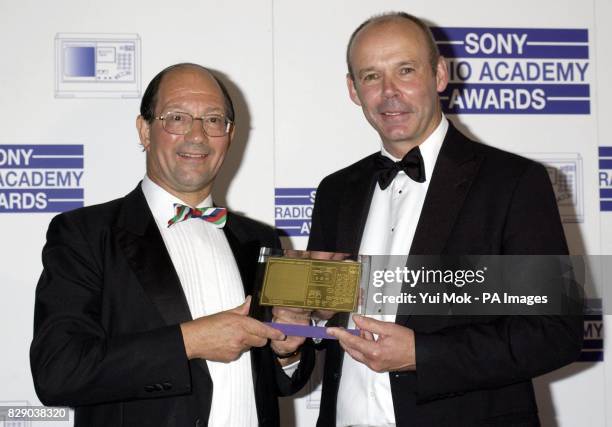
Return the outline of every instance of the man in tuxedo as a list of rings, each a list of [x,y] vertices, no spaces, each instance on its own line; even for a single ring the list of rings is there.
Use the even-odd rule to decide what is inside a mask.
[[[234,133],[234,107],[224,85],[206,68],[193,64],[178,64],[161,71],[146,88],[137,122],[139,137],[146,156],[146,176],[129,195],[110,202],[61,214],[51,221],[43,254],[44,270],[37,287],[31,365],[37,395],[44,404],[75,407],[75,426],[279,426],[277,396],[292,393],[303,385],[299,366],[292,378],[286,376],[267,342],[274,339],[274,349],[282,355],[294,353],[299,342],[260,322],[248,316],[260,246],[278,246],[278,239],[271,228],[213,205],[211,190]]]
[[[314,251],[398,255],[437,255],[567,254],[567,247],[552,188],[545,167],[530,160],[469,140],[442,114],[438,94],[448,85],[447,67],[427,26],[419,18],[403,13],[390,13],[367,20],[352,34],[347,50],[349,94],[382,139],[381,150],[325,178],[318,187],[308,248]],[[334,326],[327,329],[338,341],[325,340],[326,358],[318,426],[414,426],[539,425],[531,379],[576,360],[581,348],[582,329],[580,316],[473,316],[469,317],[398,315],[335,317],[331,321],[361,329],[360,337]]]

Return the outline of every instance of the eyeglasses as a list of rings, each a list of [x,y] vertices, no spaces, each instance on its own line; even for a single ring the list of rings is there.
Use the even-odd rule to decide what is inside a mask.
[[[190,132],[192,128],[194,120],[201,120],[204,133],[210,137],[218,137],[225,136],[230,130],[233,122],[224,116],[217,114],[210,114],[199,117],[195,117],[188,113],[182,112],[168,112],[161,116],[155,117],[156,120],[161,120],[164,128],[168,133],[179,135],[184,135]]]

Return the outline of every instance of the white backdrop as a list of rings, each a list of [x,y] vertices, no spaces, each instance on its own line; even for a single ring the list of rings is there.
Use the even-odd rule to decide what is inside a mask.
[[[29,370],[28,353],[32,332],[34,289],[41,270],[40,253],[48,223],[55,213],[24,208],[15,194],[43,192],[55,183],[12,183],[8,174],[83,171],[82,180],[64,185],[76,195],[83,188],[82,204],[89,205],[120,197],[130,191],[144,174],[144,154],[140,151],[134,124],[142,92],[154,74],[169,64],[186,61],[199,63],[221,72],[237,104],[237,135],[214,194],[217,202],[284,229],[293,236],[285,241],[297,249],[306,247],[312,191],[324,176],[378,149],[378,137],[346,95],[344,50],[352,30],[370,15],[388,10],[403,10],[426,18],[430,25],[443,28],[464,27],[477,34],[532,33],[545,29],[582,31],[588,38],[586,42],[571,41],[569,45],[587,47],[587,58],[546,58],[542,55],[499,58],[453,58],[477,68],[484,62],[576,63],[585,75],[517,83],[561,85],[559,98],[573,97],[568,85],[587,86],[576,102],[587,102],[587,114],[535,114],[510,108],[485,114],[450,114],[451,120],[477,140],[548,163],[573,254],[612,254],[612,213],[603,206],[612,188],[612,154],[598,147],[612,147],[612,139],[606,118],[611,117],[612,82],[607,71],[612,67],[611,31],[612,5],[609,0],[587,2],[542,0],[499,3],[480,0],[465,2],[318,0],[297,3],[270,0],[198,1],[108,1],[103,4],[83,1],[59,0],[52,2],[0,0],[0,34],[4,43],[0,72],[2,132],[0,136],[0,325],[0,402],[37,403]],[[578,363],[535,380],[543,425],[605,425],[612,417],[612,376],[610,360]],[[73,170],[51,158],[41,158],[25,173],[22,165],[9,163],[8,153],[16,153],[16,147],[34,146],[34,155],[47,155],[39,145],[83,145],[83,166]],[[319,392],[316,379],[299,400],[283,399],[283,425],[312,426],[317,418]],[[89,77],[87,67],[70,72],[63,49],[55,50],[60,41],[84,48],[96,46],[98,64],[107,64],[107,73]],[[560,31],[553,31],[547,50],[557,51],[564,40]],[[605,296],[608,283],[600,280],[597,297]],[[587,336],[596,347],[601,337],[596,334]],[[48,192],[49,199],[69,197]],[[136,42],[134,51],[120,47]],[[482,82],[468,80],[465,87]],[[63,156],[52,148],[49,154]]]

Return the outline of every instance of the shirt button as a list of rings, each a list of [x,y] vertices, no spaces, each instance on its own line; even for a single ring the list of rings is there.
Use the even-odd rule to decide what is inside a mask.
[[[402,194],[402,190],[399,190],[399,194]]]

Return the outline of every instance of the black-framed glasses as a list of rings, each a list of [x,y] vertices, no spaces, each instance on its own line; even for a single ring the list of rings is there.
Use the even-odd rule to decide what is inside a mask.
[[[190,132],[192,128],[194,120],[201,120],[204,133],[210,137],[219,137],[224,136],[229,133],[233,122],[224,116],[219,114],[210,114],[199,117],[195,117],[188,113],[182,112],[168,112],[160,116],[154,118],[157,120],[161,120],[164,130],[172,134],[184,135]]]

